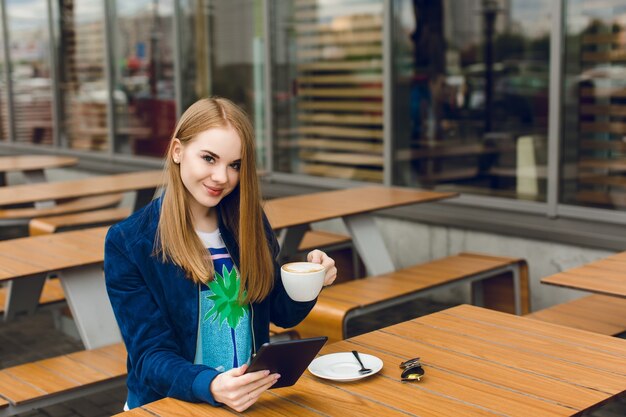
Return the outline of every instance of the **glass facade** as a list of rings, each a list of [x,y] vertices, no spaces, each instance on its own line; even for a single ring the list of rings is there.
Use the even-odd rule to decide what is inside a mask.
[[[23,1],[13,0],[5,3],[7,28],[6,32],[9,49],[9,56],[11,72],[10,77],[12,86],[13,116],[14,128],[13,133],[15,142],[25,142],[49,146],[53,143],[52,126],[52,106],[53,98],[50,65],[49,28],[47,18],[47,0],[29,0]],[[3,135],[8,133],[3,124]]]
[[[546,201],[546,177],[550,35],[550,2],[521,0],[497,1],[471,0],[460,2],[437,0],[397,0],[393,18],[394,64],[394,178],[399,185],[420,186],[521,199]]]
[[[279,172],[366,181],[381,183],[383,179],[383,81],[382,72],[383,2],[370,0],[316,1],[293,0],[280,2],[271,26],[275,29],[272,34],[273,111],[274,140],[273,144],[274,170]]]
[[[161,0],[156,3],[152,0],[132,1],[116,0],[113,27],[113,52],[112,67],[114,83],[113,95],[115,114],[115,144],[117,153],[159,157],[163,156],[176,120],[176,106],[174,90],[174,41],[172,37],[174,17],[174,0]]]
[[[626,56],[624,49],[626,42],[626,3],[622,1],[589,1],[571,0],[566,2],[565,53],[565,73],[562,81],[563,95],[563,110],[562,178],[561,201],[566,204],[622,210],[626,209],[626,196],[624,192],[626,167]]]
[[[598,209],[621,210],[626,206],[624,142],[624,35],[626,0],[224,0],[1,0],[4,13],[0,35],[0,143],[4,146],[41,146],[100,155],[105,159],[134,157],[159,163],[179,114],[198,98],[217,94],[231,99],[248,111],[255,125],[260,167],[291,182],[338,184],[363,182],[458,191],[478,205],[496,202],[500,207],[515,208],[524,201],[524,210],[552,215],[564,214],[592,218]]]
[[[214,95],[226,97],[238,104],[248,113],[254,123],[258,147],[257,152],[260,164],[264,166],[265,156],[264,138],[266,137],[263,104],[265,99],[264,78],[264,32],[263,28],[264,2],[260,0],[184,0],[180,2],[182,21],[179,32],[181,49],[182,92],[183,108],[187,107],[199,98]]]

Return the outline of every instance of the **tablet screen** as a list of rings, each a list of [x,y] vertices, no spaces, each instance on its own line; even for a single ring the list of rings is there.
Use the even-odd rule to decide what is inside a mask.
[[[301,375],[327,341],[327,336],[312,338],[282,341],[263,344],[254,357],[246,373],[264,370],[270,370],[271,373],[279,373],[282,377],[270,388],[278,388],[294,385]]]

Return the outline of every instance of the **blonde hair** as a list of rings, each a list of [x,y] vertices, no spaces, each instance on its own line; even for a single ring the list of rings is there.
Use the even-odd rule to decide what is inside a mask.
[[[240,265],[241,285],[240,298],[241,302],[259,302],[270,294],[274,280],[274,268],[263,222],[263,213],[256,169],[254,136],[252,126],[246,113],[228,99],[213,97],[197,101],[184,112],[176,127],[167,152],[164,171],[166,185],[157,232],[156,251],[163,261],[170,261],[179,266],[186,272],[187,277],[198,283],[206,283],[214,278],[214,270],[211,258],[194,229],[189,201],[193,198],[183,184],[180,174],[180,166],[172,161],[175,137],[184,145],[200,133],[212,128],[231,127],[237,132],[242,142],[242,150],[239,183],[235,189],[218,204],[217,208],[222,221],[233,234],[240,250]],[[246,290],[246,297],[241,297]]]

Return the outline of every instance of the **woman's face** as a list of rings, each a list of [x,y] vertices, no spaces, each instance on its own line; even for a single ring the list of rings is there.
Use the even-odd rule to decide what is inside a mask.
[[[214,207],[237,186],[239,180],[242,149],[242,141],[236,131],[230,127],[223,128],[212,128],[202,132],[184,145],[177,139],[175,139],[172,154],[173,162],[179,164],[182,182],[193,198],[191,202],[193,211],[199,213],[208,213],[207,209]]]

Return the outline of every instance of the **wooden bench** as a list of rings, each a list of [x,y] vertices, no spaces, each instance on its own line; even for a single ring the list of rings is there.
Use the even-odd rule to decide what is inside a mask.
[[[346,338],[348,326],[351,320],[362,315],[369,314],[463,283],[471,283],[474,303],[503,311],[523,314],[529,312],[528,275],[527,265],[524,259],[495,256],[473,253],[463,253],[456,255],[413,266],[390,273],[342,283],[325,288],[319,297],[315,307],[308,316],[295,330],[302,337],[326,335],[332,342]]]
[[[124,385],[127,373],[126,362],[126,351],[122,342],[90,350],[81,351],[19,365],[0,370],[0,417],[11,416],[32,410],[52,405]]]
[[[116,207],[118,208],[103,209],[57,216],[52,216],[41,218],[33,218],[29,223],[29,233],[31,236],[40,235],[81,228],[108,225],[121,221],[130,215],[132,210],[127,207]]]
[[[92,196],[80,198],[74,198],[59,202],[55,205],[43,207],[0,208],[0,221],[3,224],[24,224],[33,218],[67,214],[97,209],[101,209],[118,205],[122,201],[123,195],[116,193],[96,196]]]
[[[527,315],[526,317],[542,321],[611,336],[615,336],[620,334],[626,332],[626,299],[622,298],[604,295],[591,295],[549,307]]]

